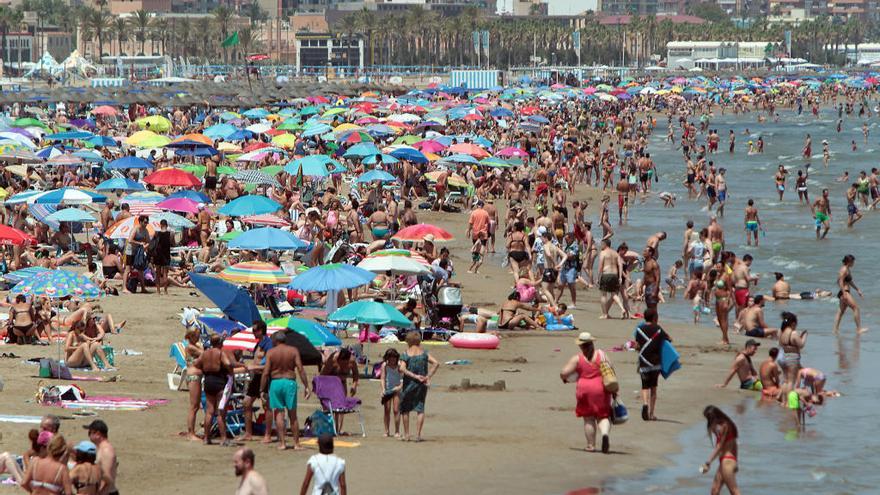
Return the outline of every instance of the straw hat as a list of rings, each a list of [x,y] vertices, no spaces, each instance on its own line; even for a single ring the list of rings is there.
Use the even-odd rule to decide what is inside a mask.
[[[596,339],[588,332],[581,332],[577,338],[576,341],[577,344],[580,345],[591,342],[595,342]]]
[[[435,240],[435,236],[432,234],[428,234],[423,237],[424,242],[432,242],[432,244]]]

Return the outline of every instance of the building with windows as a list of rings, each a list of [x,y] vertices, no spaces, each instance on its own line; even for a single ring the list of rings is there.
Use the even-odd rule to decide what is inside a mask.
[[[356,70],[363,70],[364,64],[364,40],[359,36],[351,37],[326,33],[304,33],[296,33],[295,47],[296,51],[296,65],[297,73],[309,72],[316,73],[327,71],[330,78],[330,72],[341,70],[352,73]]]
[[[600,0],[597,9],[604,13],[619,15],[650,15],[658,13],[658,8],[659,0]]]
[[[11,32],[6,34],[6,41],[4,46],[2,46],[2,60],[4,64],[8,64],[16,66],[22,62],[29,62],[36,61],[33,48],[34,39],[32,34],[28,32]]]
[[[779,56],[780,43],[765,41],[746,42],[726,41],[676,41],[667,43],[667,67],[674,69],[690,69],[696,67],[711,69],[758,67],[765,65],[768,59],[779,62],[775,57]]]

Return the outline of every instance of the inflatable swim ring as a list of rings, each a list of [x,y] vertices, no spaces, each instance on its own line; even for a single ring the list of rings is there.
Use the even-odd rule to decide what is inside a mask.
[[[474,349],[496,349],[500,343],[500,339],[495,335],[483,333],[458,333],[449,339],[449,343],[455,348]]]

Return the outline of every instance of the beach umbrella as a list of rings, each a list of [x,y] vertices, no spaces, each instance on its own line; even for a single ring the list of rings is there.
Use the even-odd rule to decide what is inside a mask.
[[[308,338],[294,331],[284,329],[272,328],[267,328],[267,335],[272,335],[277,332],[283,332],[286,344],[296,348],[299,352],[302,364],[305,366],[317,366],[322,364],[323,360],[321,352],[316,349],[314,345],[309,342]],[[227,350],[239,350],[249,353],[253,352],[256,347],[257,343],[256,339],[251,329],[246,329],[231,335],[224,340],[223,344],[223,348]]]
[[[273,214],[262,214],[260,215],[253,215],[241,217],[241,221],[247,224],[259,225],[275,227],[288,227],[292,224],[286,220]]]
[[[317,292],[338,291],[362,286],[371,282],[377,276],[373,273],[355,266],[342,263],[334,263],[332,264],[318,265],[296,276],[288,286],[292,289],[306,292],[313,291]]]
[[[140,129],[148,129],[153,131],[162,133],[167,132],[171,129],[171,122],[165,117],[158,115],[153,115],[145,117],[136,120],[135,123]]]
[[[329,125],[322,123],[314,123],[316,124],[309,125],[305,127],[301,134],[303,138],[318,136],[325,134],[332,131],[332,129]]]
[[[114,107],[106,105],[101,105],[91,110],[92,115],[109,116],[114,116],[118,115],[118,111]]]
[[[195,226],[193,222],[180,215],[166,211],[164,211],[149,215],[149,220],[151,224],[160,225],[161,220],[165,220],[171,228],[178,229],[191,228]]]
[[[0,224],[0,245],[27,246],[36,244],[37,242],[35,238],[25,232],[3,224]]]
[[[173,140],[170,144],[171,145],[183,143],[191,144],[192,143],[197,143],[201,145],[208,146],[213,146],[213,140],[205,135],[200,133],[190,133],[181,136]]]
[[[512,157],[525,158],[529,156],[528,152],[520,148],[516,147],[507,147],[495,153],[497,156],[508,157]]]
[[[383,153],[379,155],[372,155],[365,157],[362,161],[363,164],[368,165],[374,165],[378,164],[385,165],[389,165],[399,163],[399,160],[394,156]]]
[[[93,216],[86,212],[75,208],[65,208],[56,211],[45,217],[45,220],[49,220],[55,222],[86,223],[93,223],[97,221]]]
[[[317,347],[321,347],[342,346],[342,341],[325,327],[316,322],[304,319],[288,316],[266,321],[267,327],[290,330],[305,337],[311,344]]]
[[[231,230],[233,231],[228,231],[222,235],[218,237],[218,241],[227,242],[233,240],[245,232],[238,230]]]
[[[119,143],[114,139],[110,137],[106,136],[93,136],[86,139],[85,142],[93,146],[114,147],[118,147]]]
[[[328,321],[354,322],[360,324],[383,326],[387,325],[405,328],[412,327],[412,322],[403,315],[400,311],[388,304],[365,300],[360,300],[349,304],[332,313],[328,317]]]
[[[43,139],[55,141],[78,140],[86,139],[91,137],[94,135],[92,133],[85,131],[81,131],[77,130],[51,134],[45,135]]]
[[[403,241],[423,241],[426,235],[432,235],[435,241],[450,241],[454,239],[451,233],[439,227],[429,224],[422,223],[406,227],[398,231],[392,238]]]
[[[157,134],[151,131],[143,130],[134,133],[125,140],[128,145],[140,148],[160,148],[170,143],[170,139],[168,137]]]
[[[250,328],[239,322],[228,319],[224,317],[206,316],[200,316],[196,319],[213,332],[227,338],[249,329]]]
[[[364,142],[363,143],[359,143],[347,149],[343,156],[346,158],[361,158],[382,153],[373,142]]]
[[[232,125],[225,123],[211,125],[203,131],[204,135],[211,139],[226,139],[238,131],[239,129]]]
[[[183,170],[172,168],[164,168],[150,174],[144,178],[144,182],[154,185],[160,185],[186,187],[201,187],[201,181],[193,175]]]
[[[50,269],[38,266],[34,266],[17,270],[3,275],[4,280],[10,283],[16,284],[32,277],[37,274],[50,271]]]
[[[13,205],[17,204],[26,203],[28,198],[44,193],[44,191],[28,190],[18,193],[17,193],[10,198],[3,202],[8,205]]]
[[[284,171],[291,175],[298,175],[302,170],[302,175],[318,177],[325,177],[335,173],[345,172],[345,167],[336,160],[326,155],[310,155],[292,161],[284,166]]]
[[[295,135],[287,133],[276,136],[272,138],[272,144],[284,148],[291,149],[295,147],[297,142],[297,139]]]
[[[0,160],[7,162],[37,163],[39,163],[44,160],[30,150],[22,149],[7,149],[0,152]]]
[[[14,294],[22,294],[28,296],[45,296],[51,299],[58,299],[71,296],[83,298],[95,298],[101,295],[101,289],[84,275],[61,269],[57,269],[39,273],[16,285],[10,292]]]
[[[411,147],[400,147],[392,150],[389,154],[399,159],[410,161],[414,163],[428,163],[428,158],[423,152]]]
[[[257,195],[244,195],[226,204],[217,211],[221,214],[235,217],[273,213],[281,209],[281,205],[268,197]]]
[[[274,177],[284,170],[282,165],[269,165],[259,169],[259,171],[271,177]]]
[[[55,157],[60,156],[64,154],[64,150],[56,146],[48,146],[50,147],[43,148],[37,151],[36,155],[44,160],[48,160]]]
[[[33,141],[29,133],[27,136],[18,132],[13,132],[13,130],[7,130],[3,131],[0,131],[0,139],[11,142],[13,143],[29,149],[35,149],[36,145]]]
[[[515,165],[511,162],[499,157],[489,157],[482,160],[478,163],[483,166],[497,168],[509,168]]]
[[[448,156],[442,158],[442,161],[455,163],[478,164],[478,160],[474,156],[466,154],[459,154],[461,153]]]
[[[85,162],[79,157],[75,156],[71,154],[62,154],[53,157],[47,160],[46,165],[53,166],[77,166],[82,164]]]
[[[155,204],[165,199],[165,196],[155,191],[139,191],[137,192],[133,192],[122,198],[122,203],[142,203]]]
[[[11,125],[18,128],[36,127],[48,130],[49,129],[47,125],[41,121],[35,118],[31,117],[22,117],[24,118],[19,118],[13,121]]]
[[[207,297],[229,318],[247,325],[251,325],[256,321],[262,320],[258,309],[247,290],[220,279],[196,273],[190,271],[189,276],[195,287]]]
[[[218,275],[223,279],[232,282],[244,284],[268,284],[272,285],[289,283],[290,277],[281,268],[271,263],[255,261],[249,261],[236,264],[226,268]]]
[[[122,177],[115,177],[102,182],[96,186],[96,191],[141,191],[145,190],[144,186],[138,182],[128,178]]]
[[[447,180],[449,185],[455,187],[463,188],[467,187],[468,183],[464,178],[459,175],[455,174],[450,174]],[[440,170],[436,170],[431,172],[424,174],[424,176],[428,181],[432,182],[436,182],[438,178],[442,172]]]
[[[431,264],[418,252],[406,249],[398,248],[389,248],[375,251],[367,257],[370,258],[388,256],[407,257],[426,267],[430,268]]]
[[[447,150],[449,153],[467,155],[477,159],[488,157],[490,154],[483,148],[472,143],[458,143],[450,146]]]
[[[414,259],[406,256],[394,256],[385,255],[381,256],[372,256],[367,258],[360,262],[357,266],[365,270],[377,273],[391,272],[395,274],[405,274],[412,275],[427,274],[431,271],[429,267],[420,263]]]
[[[423,140],[411,144],[412,147],[423,152],[438,153],[442,151],[448,147],[443,144],[434,140]]]
[[[272,227],[262,227],[249,230],[243,233],[228,243],[228,248],[233,249],[264,250],[264,249],[285,250],[292,250],[309,247],[309,244],[301,240],[291,233]]]
[[[391,174],[383,170],[379,169],[373,169],[361,175],[357,179],[357,183],[367,183],[376,181],[383,182],[396,182],[397,178]]]
[[[28,197],[26,202],[30,204],[51,204],[55,205],[64,204],[69,205],[80,204],[101,203],[106,201],[106,196],[84,190],[68,187],[48,191]]]
[[[261,185],[266,185],[273,186],[279,189],[281,186],[277,179],[262,172],[255,170],[242,170],[231,174],[231,178],[243,183]]]
[[[108,228],[104,234],[105,237],[116,240],[128,240],[136,227],[139,214],[133,213],[131,216],[116,222]],[[150,220],[147,225],[148,232],[152,235],[160,228],[158,221]]]
[[[73,155],[79,157],[85,162],[92,163],[105,163],[106,161],[102,156],[93,151],[85,149],[81,149],[73,153]]]
[[[169,195],[168,198],[184,198],[189,199],[197,203],[211,203],[210,198],[205,194],[201,192],[192,190],[179,190]]]
[[[177,212],[196,214],[200,211],[198,205],[199,203],[190,199],[184,198],[168,198],[156,204],[156,207],[166,210]]]

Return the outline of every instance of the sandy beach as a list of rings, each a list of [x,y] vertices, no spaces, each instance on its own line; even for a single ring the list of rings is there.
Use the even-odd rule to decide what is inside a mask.
[[[461,493],[561,493],[589,487],[600,487],[608,477],[630,476],[665,463],[664,455],[679,449],[676,438],[681,429],[700,421],[703,406],[731,399],[737,391],[715,389],[742,338],[729,350],[714,347],[720,335],[708,328],[663,323],[680,351],[683,368],[659,387],[658,422],[643,422],[639,417],[638,378],[634,352],[609,352],[621,382],[621,398],[629,406],[631,421],[612,430],[610,455],[584,453],[582,422],[574,416],[574,385],[562,384],[557,373],[576,349],[573,332],[519,332],[506,334],[498,351],[459,350],[443,344],[426,347],[439,360],[468,359],[471,365],[442,367],[433,381],[427,403],[426,442],[417,445],[382,437],[382,414],[377,380],[361,384],[367,438],[344,438],[361,444],[357,447],[336,449],[347,462],[349,486],[358,493],[378,493],[407,484],[429,493],[453,489]],[[167,398],[170,403],[142,412],[99,412],[99,416],[110,425],[110,441],[116,446],[120,462],[118,487],[125,493],[142,493],[200,491],[232,492],[236,483],[231,463],[232,449],[189,442],[177,434],[185,429],[186,393],[168,391],[165,374],[173,367],[168,355],[169,345],[184,334],[177,315],[182,307],[210,305],[204,296],[193,296],[183,289],[173,289],[170,296],[146,294],[102,298],[99,304],[116,319],[129,321],[122,333],[109,338],[116,351],[119,383],[77,382],[88,394],[124,395],[141,399]],[[93,418],[75,418],[70,410],[36,405],[33,398],[39,384],[38,367],[22,363],[25,358],[56,356],[56,347],[0,346],[0,350],[23,357],[0,360],[0,375],[5,380],[2,414],[38,415],[52,413],[63,416],[62,433],[73,442],[86,437],[81,427]],[[458,239],[449,243],[466,304],[497,307],[510,289],[510,276],[500,265],[504,241],[498,243],[499,254],[489,256],[479,275],[465,273],[469,245],[464,241],[466,214],[418,213],[421,220],[449,229]],[[306,461],[316,448],[303,452],[277,452],[275,446],[253,442],[259,471],[267,477],[272,493],[293,491],[302,481]],[[609,349],[630,339],[636,320],[598,320],[597,290],[580,290],[575,320],[580,330],[592,332],[601,348]],[[0,423],[4,450],[24,451],[28,426]],[[450,391],[465,378],[473,384],[505,383],[505,391]],[[315,398],[298,403],[301,421],[318,407]],[[588,199],[593,208],[599,193],[581,191],[572,199]],[[385,344],[370,345],[369,352],[374,360],[384,351]],[[349,416],[345,423],[347,431],[357,431],[356,418]],[[144,353],[138,356],[123,356],[124,348]],[[670,239],[667,249],[677,248]]]

